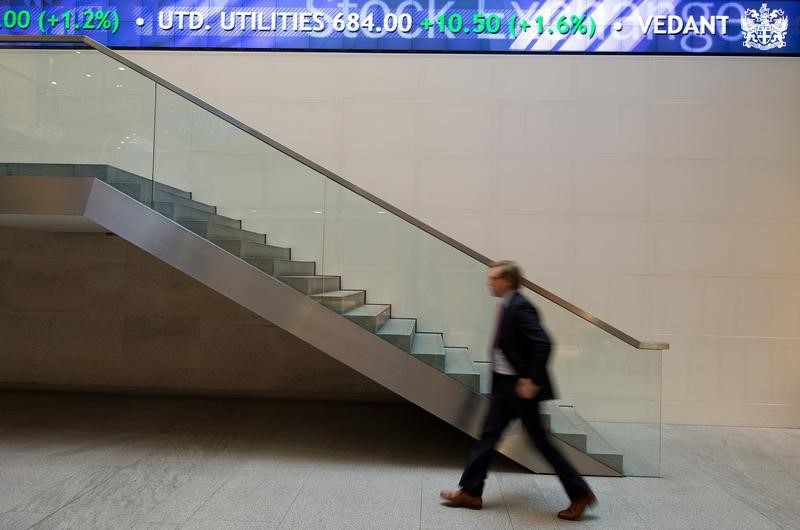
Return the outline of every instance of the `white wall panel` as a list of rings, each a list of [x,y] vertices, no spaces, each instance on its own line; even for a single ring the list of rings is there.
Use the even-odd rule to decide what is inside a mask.
[[[664,420],[677,422],[800,426],[800,348],[800,291],[800,148],[800,59],[572,56],[486,56],[150,52],[129,52],[130,57],[315,160],[341,170],[341,175],[494,257],[520,259],[530,278],[642,338],[670,342],[674,348],[664,354]],[[371,271],[368,284],[379,283]]]

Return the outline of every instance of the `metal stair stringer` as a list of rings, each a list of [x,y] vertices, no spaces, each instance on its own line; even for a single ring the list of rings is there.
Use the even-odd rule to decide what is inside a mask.
[[[479,435],[482,419],[488,407],[488,399],[454,379],[411,356],[384,340],[268,275],[98,179],[87,177],[44,177],[0,176],[0,225],[67,231],[109,231],[223,295],[453,426],[474,437]],[[499,451],[534,472],[552,472],[529,446],[526,437],[508,435],[501,443]],[[613,476],[621,474],[554,437],[554,441],[582,474]]]

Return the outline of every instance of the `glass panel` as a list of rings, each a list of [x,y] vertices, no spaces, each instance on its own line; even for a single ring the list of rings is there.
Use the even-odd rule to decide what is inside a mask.
[[[636,349],[547,299],[527,289],[522,289],[523,294],[535,304],[546,328],[551,334],[554,345],[550,363],[559,399],[549,405],[554,423],[553,433],[557,436],[557,425],[586,432],[589,454],[594,448],[598,454],[622,455],[624,474],[639,476],[660,476],[661,351]],[[563,436],[564,441],[571,441],[570,436]]]
[[[497,301],[487,294],[485,266],[336,183],[328,181],[326,200],[324,274],[341,276],[344,288],[366,290],[368,304],[391,304],[391,317],[417,319],[417,332],[443,334],[445,347],[466,348],[476,370],[481,373],[481,392],[489,393],[491,372],[488,347],[493,327]],[[544,412],[549,415],[553,435],[577,447],[625,474],[641,476],[658,476],[660,468],[660,406],[661,352],[636,349],[540,295],[523,288],[521,292],[535,304],[554,343],[551,368],[560,397],[558,401],[546,404]]]
[[[486,266],[199,106],[92,50],[0,49],[0,96],[11,104],[0,106],[0,164],[36,163],[42,174],[75,174],[92,170],[87,164],[105,164],[121,170],[98,175],[172,219],[286,283],[473,389],[488,393],[488,348],[494,328],[497,301],[488,295]],[[552,434],[629,475],[658,476],[660,464],[661,351],[637,350],[545,298],[523,288],[538,309],[555,343],[551,365],[560,399],[547,405]]]
[[[348,289],[362,289],[367,291],[367,302],[371,304],[391,304],[391,318],[416,319],[416,332],[443,334],[444,347],[467,348],[473,361],[486,358],[496,304],[489,295],[486,284],[486,266],[335,182],[327,181],[326,200],[324,274],[342,276],[343,285]]]
[[[321,263],[323,228],[324,177],[316,172],[177,94],[159,85],[157,93],[157,113],[154,174],[156,182],[190,193],[193,201],[216,207],[216,214],[227,219],[204,216],[190,203],[174,214],[177,221],[195,231],[208,230],[209,239],[224,241],[247,240],[249,249],[235,252],[243,257],[290,260],[314,263]],[[241,221],[241,228],[248,233],[238,233],[215,226],[230,220]],[[189,220],[211,222],[213,226],[184,223]],[[165,203],[170,198],[163,195],[158,203]],[[264,248],[264,235],[269,246],[278,248]],[[156,204],[157,208],[164,208],[165,204]]]
[[[8,48],[0,50],[0,96],[5,103],[0,108],[0,163],[73,164],[106,164],[150,179],[152,171],[152,155],[155,83],[93,49],[56,49]],[[49,171],[63,172],[68,169],[50,167]]]

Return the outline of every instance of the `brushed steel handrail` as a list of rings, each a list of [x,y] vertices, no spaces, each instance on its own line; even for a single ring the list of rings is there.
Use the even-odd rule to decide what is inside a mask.
[[[6,36],[0,35],[0,43],[64,43],[83,44],[111,58],[173,92],[237,128],[274,148],[365,199],[377,205],[382,209],[393,214],[455,249],[487,266],[495,261],[434,228],[397,207],[374,195],[260,132],[146,69],[109,48],[86,36],[24,36],[18,35]],[[669,350],[669,343],[640,341],[592,314],[567,301],[548,290],[523,277],[521,285],[635,348],[645,350]]]

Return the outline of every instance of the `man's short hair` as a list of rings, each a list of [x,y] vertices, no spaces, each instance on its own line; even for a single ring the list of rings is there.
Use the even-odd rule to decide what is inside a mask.
[[[490,267],[499,269],[499,277],[510,281],[511,287],[515,290],[519,288],[522,276],[522,271],[520,267],[516,262],[508,260],[501,260],[491,264]]]

